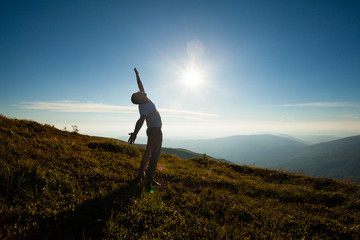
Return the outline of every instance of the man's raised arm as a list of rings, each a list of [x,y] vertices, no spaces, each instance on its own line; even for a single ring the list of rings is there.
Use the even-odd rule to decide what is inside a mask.
[[[143,85],[139,76],[139,74],[136,68],[134,68],[135,74],[136,74],[137,82],[140,92],[144,92],[145,94],[145,91]]]

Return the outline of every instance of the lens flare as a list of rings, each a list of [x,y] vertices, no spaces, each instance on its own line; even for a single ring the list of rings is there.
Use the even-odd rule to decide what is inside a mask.
[[[187,53],[189,58],[191,59],[195,59],[201,57],[201,56],[204,52],[204,47],[203,43],[199,40],[193,40],[187,43]]]

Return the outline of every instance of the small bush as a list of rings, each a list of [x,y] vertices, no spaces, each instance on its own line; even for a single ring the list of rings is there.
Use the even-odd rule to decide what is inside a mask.
[[[115,153],[122,153],[127,155],[131,157],[138,157],[140,154],[139,150],[137,148],[130,146],[126,144],[120,144],[113,142],[90,142],[87,146],[91,149],[97,149],[101,151],[105,151]]]

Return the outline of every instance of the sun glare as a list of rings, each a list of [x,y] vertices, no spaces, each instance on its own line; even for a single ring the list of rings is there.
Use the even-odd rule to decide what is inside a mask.
[[[203,79],[201,71],[200,71],[196,69],[189,69],[183,72],[183,81],[187,88],[194,90],[200,87],[202,83]]]

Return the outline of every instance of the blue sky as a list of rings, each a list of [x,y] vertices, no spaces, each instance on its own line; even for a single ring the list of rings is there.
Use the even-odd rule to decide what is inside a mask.
[[[6,116],[52,124],[61,129],[77,125],[81,133],[113,137],[124,136],[131,132],[138,117],[137,107],[130,102],[130,96],[137,88],[133,67],[137,67],[149,97],[156,105],[162,115],[164,136],[170,138],[211,138],[242,134],[269,133],[298,134],[324,134],[344,136],[360,134],[360,4],[356,1],[122,1],[11,1],[3,0],[0,4],[0,113]],[[191,71],[197,75],[196,84],[189,83],[188,76]]]

